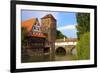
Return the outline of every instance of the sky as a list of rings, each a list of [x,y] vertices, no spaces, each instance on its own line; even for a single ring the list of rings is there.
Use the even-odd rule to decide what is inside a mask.
[[[40,18],[41,18],[48,14],[52,14],[57,21],[57,30],[59,30],[65,35],[69,38],[77,38],[77,34],[76,33],[77,31],[75,27],[77,25],[76,14],[77,13],[69,12],[54,12],[50,11],[52,12],[48,11],[41,11],[27,10],[22,10],[21,13],[21,20],[23,21],[33,18],[38,18],[40,22]]]

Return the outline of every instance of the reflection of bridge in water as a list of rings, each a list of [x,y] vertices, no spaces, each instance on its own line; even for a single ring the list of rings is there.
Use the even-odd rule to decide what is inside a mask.
[[[64,38],[65,39],[60,39],[56,40],[55,45],[55,51],[59,50],[60,49],[65,50],[66,54],[71,54],[76,55],[77,53],[76,47],[77,41],[77,39],[75,38],[66,39]]]

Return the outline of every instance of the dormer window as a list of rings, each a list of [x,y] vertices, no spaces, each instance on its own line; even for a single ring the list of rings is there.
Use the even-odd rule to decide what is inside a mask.
[[[33,30],[35,30],[37,28],[33,26]]]
[[[40,26],[38,26],[37,24],[33,26],[33,31],[39,31],[40,30]]]

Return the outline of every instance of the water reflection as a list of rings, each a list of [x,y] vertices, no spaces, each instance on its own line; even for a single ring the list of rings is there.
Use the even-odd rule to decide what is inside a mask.
[[[28,62],[46,62],[51,61],[50,56],[51,55],[40,55],[36,56],[27,57],[27,59],[22,62],[26,62],[24,63]],[[55,60],[53,61],[63,61],[76,60],[75,56],[73,55],[65,55],[63,56],[55,55]]]

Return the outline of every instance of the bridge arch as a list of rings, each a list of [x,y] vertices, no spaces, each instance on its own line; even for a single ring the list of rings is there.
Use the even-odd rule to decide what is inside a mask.
[[[56,55],[66,55],[66,53],[67,53],[65,48],[61,46],[57,47],[55,51],[56,51]]]
[[[76,46],[70,45],[66,45],[68,46],[56,46],[55,49],[56,54],[58,53],[56,52],[64,54],[63,53],[63,51],[66,56],[68,54],[77,55],[77,51]]]
[[[73,46],[71,50],[71,54],[73,55],[77,55],[77,51],[76,46]]]

